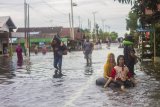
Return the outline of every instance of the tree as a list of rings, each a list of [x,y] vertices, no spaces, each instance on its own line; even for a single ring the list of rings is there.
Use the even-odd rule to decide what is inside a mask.
[[[99,37],[97,38],[103,40],[103,34],[104,34],[102,30],[102,29],[99,30],[99,36],[98,34]]]
[[[111,40],[114,41],[117,39],[118,35],[119,34],[115,32],[111,32],[110,35]]]
[[[115,0],[113,1],[118,1],[119,3],[132,4],[133,4],[133,2],[137,1],[135,0]]]
[[[123,3],[128,4],[134,4],[134,5],[138,4],[140,7],[140,4],[142,8],[143,7],[150,9],[154,11],[157,11],[158,10],[157,5],[158,4],[160,3],[160,0],[113,0],[115,1],[119,1],[117,2],[121,3],[125,4]],[[143,1],[143,2],[142,3],[142,1]]]
[[[126,29],[132,31],[130,32],[134,32],[137,28],[138,27],[137,24],[138,17],[137,13],[133,12],[135,11],[130,11],[128,15],[128,18],[126,20]]]
[[[86,37],[91,38],[91,33],[89,29],[84,29],[83,32],[85,36],[85,39]]]

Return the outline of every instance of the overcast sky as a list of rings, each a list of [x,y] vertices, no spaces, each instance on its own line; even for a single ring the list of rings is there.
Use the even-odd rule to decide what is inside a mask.
[[[93,27],[93,12],[96,12],[95,17],[96,15],[96,24],[97,22],[102,29],[102,20],[104,20],[105,25],[111,26],[110,27],[110,31],[115,31],[119,33],[119,36],[123,36],[124,33],[126,33],[126,23],[125,19],[128,15],[128,13],[131,9],[131,5],[121,4],[116,1],[115,3],[114,0],[73,0],[73,2],[77,3],[77,5],[74,9],[74,26],[77,27],[79,26],[79,18],[78,18],[80,15],[81,23],[83,28],[87,28],[88,26],[88,19],[90,19]],[[30,26],[35,27],[43,27],[60,26],[69,27],[69,15],[68,15],[71,9],[70,8],[70,0],[26,0],[30,5]],[[10,16],[17,27],[23,27],[24,25],[24,0],[0,0],[0,16]],[[109,31],[109,28],[105,27],[105,30]]]

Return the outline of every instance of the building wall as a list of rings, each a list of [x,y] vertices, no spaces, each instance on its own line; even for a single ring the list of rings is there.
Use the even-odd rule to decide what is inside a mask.
[[[3,47],[1,38],[0,40],[0,56],[2,53]]]
[[[4,49],[7,48],[8,50],[8,38],[0,38],[0,54],[1,56],[4,52]]]

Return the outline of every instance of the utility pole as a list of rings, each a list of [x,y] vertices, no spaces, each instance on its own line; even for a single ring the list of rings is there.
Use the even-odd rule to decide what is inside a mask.
[[[69,12],[69,20],[70,32],[70,37],[74,37],[72,36],[72,32],[71,21],[71,16]]]
[[[154,26],[154,33],[153,31],[154,39],[154,62],[156,62],[156,38],[155,27],[155,23]]]
[[[97,43],[97,39],[96,30],[96,23],[95,14],[98,12],[93,12],[94,21],[94,25],[95,37]]]
[[[88,18],[88,29],[90,29],[90,20]]]
[[[30,14],[29,8],[29,4],[27,5],[28,9],[28,18],[27,16],[28,22],[28,31],[27,29],[28,35],[27,34],[28,39],[27,37],[28,42],[27,40],[29,51],[29,58],[30,56],[30,18],[29,14]]]
[[[81,20],[80,16],[78,16],[79,22],[79,29],[81,25]]]
[[[104,26],[105,19],[102,19],[102,20],[103,32],[105,32],[105,24]]]
[[[82,17],[78,16],[79,20],[79,29],[81,37],[82,37],[82,29],[81,22],[81,18]]]
[[[25,43],[25,56],[29,56],[28,55],[30,56],[30,42],[29,44],[30,40],[30,38],[29,35],[30,37],[29,32],[29,22],[30,24],[29,20],[30,22],[29,17],[29,4],[26,3],[26,0],[24,0],[24,29]]]
[[[27,8],[26,4],[26,0],[24,0],[24,30],[25,42],[25,48],[26,52],[25,50],[25,56],[27,56],[27,48],[26,50],[27,46],[27,34],[26,30],[27,20],[26,16],[27,18],[27,11],[26,6]]]
[[[89,22],[89,26],[91,38],[93,41],[93,38],[91,30],[91,19]]]
[[[95,15],[97,12],[93,12],[94,22],[94,30],[96,27]]]
[[[91,19],[89,22],[89,27],[91,31]]]
[[[74,41],[74,25],[73,12],[73,1],[71,0],[71,14],[72,20],[71,18],[72,22],[71,20],[72,24],[72,38]]]

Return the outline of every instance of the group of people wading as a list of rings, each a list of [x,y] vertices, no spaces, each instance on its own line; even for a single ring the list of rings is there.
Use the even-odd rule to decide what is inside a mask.
[[[51,44],[53,51],[54,61],[54,65],[53,63],[55,70],[55,74],[53,76],[54,78],[58,78],[62,76],[63,76],[62,71],[62,61],[63,55],[67,55],[67,51],[68,51],[67,47],[63,42],[59,36],[58,33],[56,36],[55,34],[52,40]],[[89,39],[87,39],[83,46],[83,51],[85,56],[86,62],[87,60],[87,65],[91,65],[92,62],[91,57],[92,52],[93,48],[93,46],[91,42],[89,42]],[[18,44],[16,48],[17,56],[17,66],[21,67],[23,63],[23,54],[22,56],[23,50],[20,44]],[[34,49],[35,50],[35,54],[38,54],[38,46],[36,45]],[[46,47],[42,46],[45,48],[43,49],[42,47],[42,53],[45,54],[46,52]]]
[[[54,62],[55,74],[53,76],[54,78],[58,78],[62,76],[63,76],[62,71],[62,61],[63,55],[67,55],[67,50],[68,52],[67,46],[62,42],[60,37],[58,36],[60,35],[55,35],[52,41],[51,45],[53,49],[54,57]],[[83,50],[84,56],[86,60],[87,64],[87,66],[91,65],[92,61],[92,57],[93,45],[89,40],[89,38],[87,38],[83,45]]]
[[[134,76],[135,75],[134,70],[134,66],[137,62],[137,57],[135,54],[135,50],[134,50],[132,41],[130,41],[126,36],[124,46],[124,55],[119,55],[117,59],[117,63],[115,60],[115,56],[113,53],[109,53],[107,59],[106,64],[105,62],[104,69],[103,78],[100,78],[96,80],[96,84],[104,86],[105,88],[114,84],[114,86],[118,86],[119,87],[124,91],[126,87],[131,87],[135,85]],[[63,55],[67,55],[67,47],[63,42],[59,36],[60,35],[55,35],[51,43],[53,50],[55,74],[53,76],[54,78],[58,78],[62,76],[63,76],[62,71],[62,61]],[[83,44],[83,51],[87,64],[87,66],[91,65],[92,61],[92,57],[93,45],[89,40],[89,38],[87,38],[85,42]],[[18,66],[21,66],[23,61],[22,53],[22,49],[19,43],[18,45],[16,48],[16,49],[18,60],[17,62]],[[129,41],[131,42],[126,42]]]

